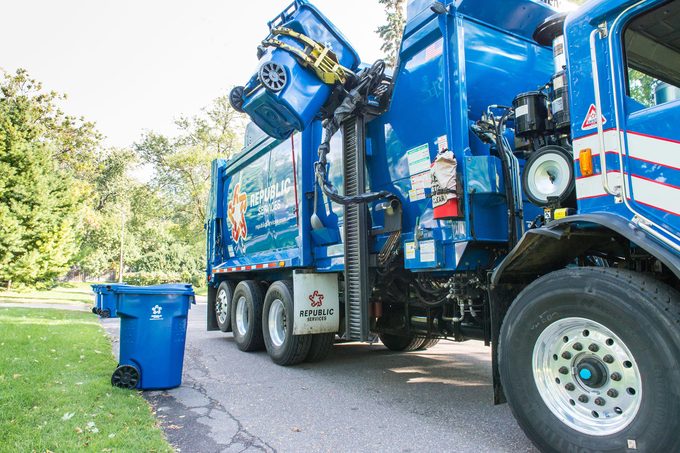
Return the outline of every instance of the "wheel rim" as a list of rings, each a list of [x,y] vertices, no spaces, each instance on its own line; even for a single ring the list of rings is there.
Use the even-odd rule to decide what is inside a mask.
[[[248,332],[249,322],[249,315],[245,297],[241,297],[237,302],[236,311],[236,322],[238,333],[243,336]]]
[[[618,336],[602,324],[583,318],[564,318],[553,323],[542,332],[535,345],[533,353],[533,374],[538,391],[546,405],[557,418],[570,427],[584,434],[596,436],[605,436],[620,432],[633,421],[640,407],[642,392],[641,378],[638,366],[631,352]]]
[[[218,294],[216,304],[216,313],[220,324],[225,324],[228,314],[229,307],[228,306],[228,299],[227,295],[226,290],[221,290]]]
[[[277,347],[281,347],[285,341],[286,335],[286,321],[285,308],[283,303],[279,298],[273,301],[269,310],[268,319],[268,329],[273,345]]]

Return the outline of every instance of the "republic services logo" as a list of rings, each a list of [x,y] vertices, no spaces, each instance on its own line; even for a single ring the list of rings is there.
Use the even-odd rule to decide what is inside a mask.
[[[231,235],[234,242],[236,243],[247,239],[247,226],[245,218],[247,207],[247,193],[241,193],[241,184],[240,182],[235,185],[232,198],[228,204],[228,219],[231,225]]]
[[[324,295],[320,293],[321,292],[315,290],[312,294],[308,297],[310,301],[313,308],[321,307],[323,305]]]
[[[161,315],[162,311],[162,307],[158,305],[157,305],[153,307],[152,308],[152,314],[155,315]]]

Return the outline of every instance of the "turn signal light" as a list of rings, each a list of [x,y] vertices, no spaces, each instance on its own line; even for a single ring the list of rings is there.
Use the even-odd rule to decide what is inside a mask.
[[[592,150],[589,148],[585,149],[582,149],[579,154],[579,158],[581,174],[585,177],[592,176],[594,172],[593,167]]]

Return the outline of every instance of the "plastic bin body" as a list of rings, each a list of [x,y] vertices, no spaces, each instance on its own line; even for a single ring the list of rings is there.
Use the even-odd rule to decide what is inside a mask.
[[[120,350],[119,365],[132,365],[140,372],[140,379],[136,388],[145,390],[174,388],[181,384],[188,313],[191,303],[194,303],[194,292],[191,285],[163,285],[147,287],[126,286],[114,289],[118,296],[118,315],[121,320],[120,331]]]
[[[245,88],[245,92],[243,108],[255,123],[270,136],[281,139],[289,137],[295,130],[302,131],[312,122],[331,94],[332,87],[322,82],[313,71],[302,66],[297,59],[285,50],[269,47],[260,60],[258,69]],[[299,32],[332,49],[342,66],[354,70],[360,65],[360,59],[355,50],[329,20],[314,7],[302,0],[297,0],[276,19],[269,24],[270,28],[283,27]],[[277,92],[272,91],[262,86],[259,80],[260,69],[268,62],[273,62],[283,67],[286,73],[287,81],[283,89]],[[286,36],[276,36],[281,41],[299,49],[305,49],[298,41]]]
[[[106,318],[117,318],[117,296],[115,289],[122,286],[129,286],[125,284],[92,284],[92,289],[95,294],[95,304],[92,311],[101,317]]]

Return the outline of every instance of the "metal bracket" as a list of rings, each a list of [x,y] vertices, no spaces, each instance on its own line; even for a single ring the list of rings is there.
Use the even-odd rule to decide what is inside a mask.
[[[354,74],[351,70],[340,65],[338,58],[333,51],[329,48],[300,33],[284,27],[279,27],[271,30],[272,37],[262,42],[262,46],[279,48],[288,52],[295,56],[304,67],[307,67],[314,71],[321,81],[326,84],[332,85],[336,83],[345,84],[349,76]],[[275,37],[277,36],[287,36],[301,43],[305,49],[300,49],[283,42]]]

